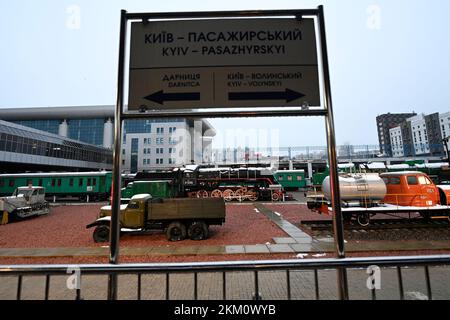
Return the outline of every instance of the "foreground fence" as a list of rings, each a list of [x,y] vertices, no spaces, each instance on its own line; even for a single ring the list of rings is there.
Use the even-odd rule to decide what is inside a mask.
[[[116,276],[121,277],[126,276],[120,284],[119,298],[138,299],[203,299],[227,300],[236,299],[280,299],[284,300],[299,299],[338,299],[337,289],[341,284],[347,292],[340,298],[361,299],[376,299],[383,286],[391,291],[388,295],[390,299],[407,299],[411,298],[432,299],[437,292],[439,299],[450,299],[450,292],[446,288],[450,288],[450,255],[436,256],[383,257],[365,258],[292,260],[192,263],[104,265],[100,264],[82,265],[0,265],[0,299],[30,299],[30,293],[24,296],[24,282],[27,281],[28,291],[32,291],[31,299],[56,299],[67,298],[67,292],[62,296],[58,296],[59,290],[53,284],[57,283],[73,293],[72,299],[104,299],[108,297],[108,278]],[[336,270],[344,271],[344,283],[337,284]],[[415,291],[406,292],[405,287],[421,287]]]

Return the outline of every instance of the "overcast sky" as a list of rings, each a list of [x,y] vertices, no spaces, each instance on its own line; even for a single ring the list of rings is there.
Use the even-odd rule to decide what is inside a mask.
[[[0,70],[1,78],[0,107],[58,106],[114,104],[116,96],[117,66],[120,8],[133,12],[192,11],[258,9],[293,9],[314,8],[320,4],[324,4],[326,21],[337,137],[338,144],[377,144],[375,116],[389,112],[409,112],[426,113],[450,111],[450,43],[448,34],[450,30],[450,0],[421,1],[417,0],[378,0],[266,1],[193,1],[110,1],[17,0],[0,2],[0,9],[3,14],[0,24]],[[210,120],[220,133],[227,129],[277,130],[281,146],[325,145],[323,118],[256,119]]]

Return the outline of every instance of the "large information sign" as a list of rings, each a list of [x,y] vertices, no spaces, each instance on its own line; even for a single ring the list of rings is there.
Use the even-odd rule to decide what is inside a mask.
[[[133,22],[131,26],[131,35],[128,110],[138,110],[144,107],[148,109],[168,109],[246,107],[320,105],[317,50],[314,19],[308,18],[298,20],[291,18],[267,18],[261,19],[249,18],[247,19],[222,19]]]

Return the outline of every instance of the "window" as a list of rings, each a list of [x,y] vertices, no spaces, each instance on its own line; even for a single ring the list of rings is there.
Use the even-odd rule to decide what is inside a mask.
[[[302,181],[302,176],[297,176],[297,181]]]
[[[4,187],[4,180],[2,179],[0,179],[0,187]]]
[[[418,184],[418,180],[416,176],[409,176],[408,175],[407,180],[408,185],[416,185]]]
[[[418,183],[421,185],[430,185],[431,183],[431,182],[427,177],[423,176],[419,176],[418,179]]]
[[[139,209],[139,204],[136,202],[130,202],[127,207],[127,208],[132,209]]]
[[[14,187],[15,182],[16,181],[12,179],[10,180],[9,181],[9,187]]]
[[[96,178],[93,178],[93,186],[96,186]]]
[[[399,177],[393,177],[389,178],[388,184],[395,185],[400,185],[401,180],[400,179]]]
[[[148,149],[144,148],[143,153],[146,154],[147,154],[147,150]]]
[[[27,183],[25,184],[29,185],[32,185],[32,180],[31,179],[27,179]]]
[[[293,179],[293,177],[289,175],[287,178],[288,178],[288,181],[292,181]]]
[[[60,179],[57,180],[57,185],[60,186],[61,186],[62,180]]]
[[[79,178],[79,186],[83,186],[83,178]]]
[[[278,176],[278,180],[281,181],[283,181],[283,176]]]
[[[73,187],[74,181],[73,177],[72,179],[71,177],[69,181],[69,186],[72,187]]]
[[[43,184],[43,180],[41,179],[39,179],[38,184],[40,186],[44,185]]]
[[[91,186],[91,178],[88,178],[87,181],[87,186]]]
[[[146,165],[147,163],[147,159],[143,159],[143,165]],[[145,150],[145,149],[144,148],[144,150]]]
[[[56,182],[56,180],[54,179],[52,179],[51,184],[51,186],[55,186]]]

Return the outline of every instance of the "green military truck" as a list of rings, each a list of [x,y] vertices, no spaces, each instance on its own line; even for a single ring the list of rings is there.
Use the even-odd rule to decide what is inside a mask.
[[[168,240],[173,241],[179,241],[188,237],[193,240],[203,240],[209,237],[209,225],[222,225],[225,221],[225,204],[223,198],[178,198],[168,199],[154,198],[149,194],[139,194],[132,197],[128,204],[122,204],[120,207],[120,225],[121,229],[131,229],[145,231],[157,229],[165,231]],[[105,206],[101,208],[98,219],[85,227],[90,228],[95,227],[93,235],[94,242],[104,242],[109,241],[111,214],[111,206]]]

